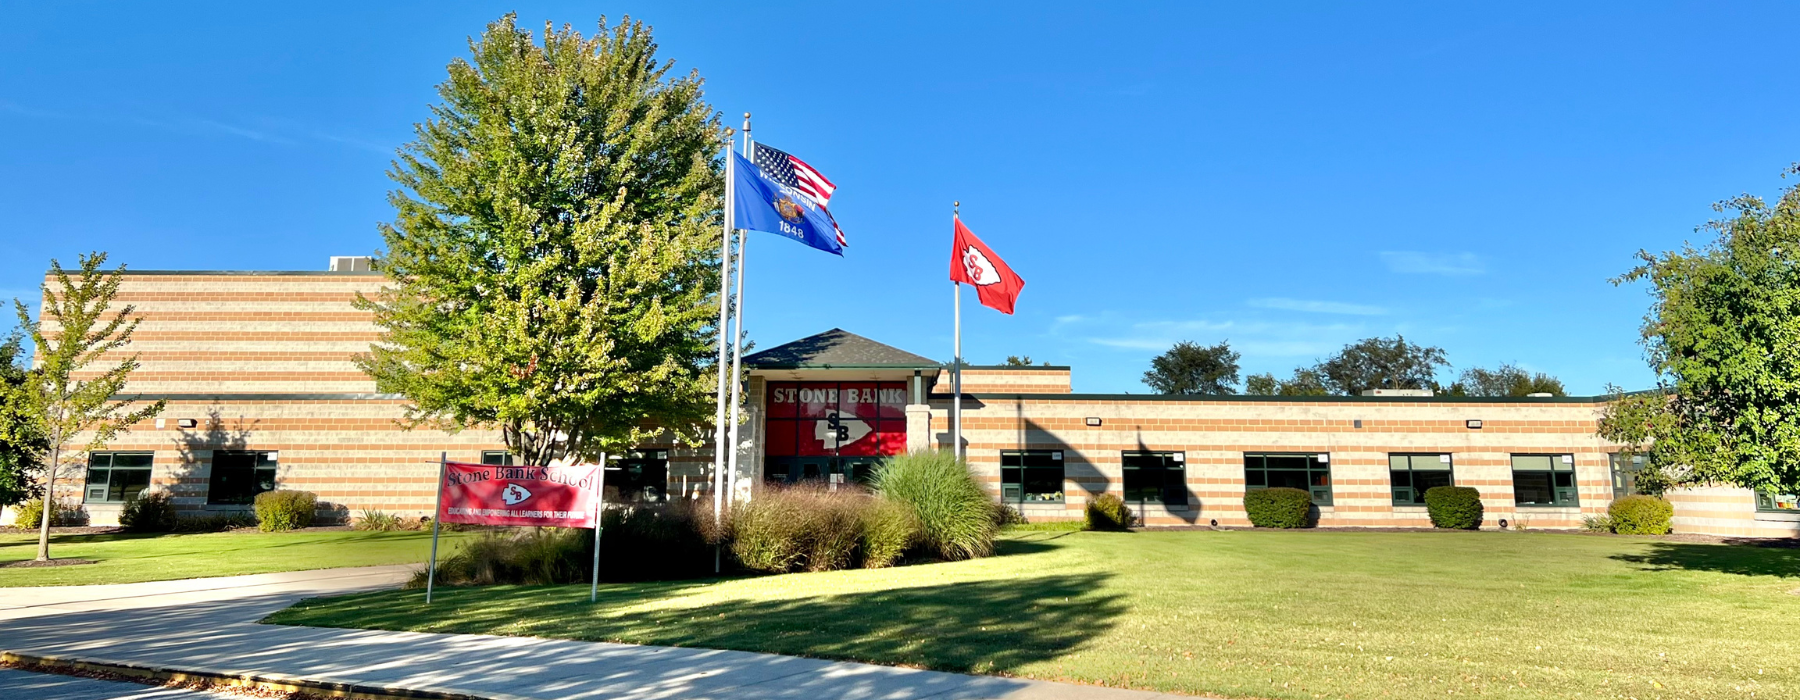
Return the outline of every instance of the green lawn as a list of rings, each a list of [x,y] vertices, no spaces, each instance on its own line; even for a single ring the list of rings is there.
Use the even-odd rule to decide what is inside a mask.
[[[1234,531],[1113,533],[1012,532],[1003,539],[1000,556],[968,562],[709,581],[605,585],[600,606],[587,605],[588,587],[439,589],[439,600],[427,610],[419,592],[390,592],[306,601],[269,619],[284,624],[538,636],[752,650],[1180,692],[1263,698],[1433,698],[1457,695],[1515,698],[1800,698],[1800,563],[1800,551],[1549,533],[1371,533]]]
[[[41,568],[0,568],[0,587],[120,583],[342,567],[423,563],[428,559],[431,532],[304,531],[289,533],[229,533],[145,535],[52,535],[51,553],[54,558],[83,558],[97,560],[97,564]],[[36,558],[36,533],[0,534],[0,562]],[[445,546],[451,546],[463,533],[444,533]]]

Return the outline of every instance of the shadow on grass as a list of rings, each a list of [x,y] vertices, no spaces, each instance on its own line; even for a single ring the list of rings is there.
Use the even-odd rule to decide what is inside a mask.
[[[587,604],[587,587],[497,587],[441,589],[433,605],[426,609],[420,592],[383,593],[308,600],[264,620],[276,624],[534,636],[740,650],[917,666],[949,671],[1004,672],[1025,664],[1057,658],[1110,629],[1128,608],[1121,593],[1095,593],[1108,576],[1092,574],[1035,577],[792,598],[722,600],[694,607],[641,609],[646,602],[691,593],[714,582],[670,582],[604,587],[598,606]],[[806,578],[795,576],[795,587],[805,589]]]
[[[1613,554],[1613,559],[1642,565],[1649,570],[1683,570],[1706,571],[1751,576],[1767,576],[1790,577],[1800,576],[1800,549],[1778,547],[1654,542],[1648,544],[1648,551],[1641,554]]]

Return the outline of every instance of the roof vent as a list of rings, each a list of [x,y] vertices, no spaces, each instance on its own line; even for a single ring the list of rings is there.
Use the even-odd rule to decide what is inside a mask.
[[[1432,390],[1426,389],[1369,389],[1362,392],[1362,396],[1368,397],[1372,396],[1377,397],[1431,397],[1434,395]]]
[[[1533,393],[1529,393],[1525,396],[1531,398],[1550,398],[1554,396],[1552,393],[1544,392],[1537,392]]]
[[[372,270],[372,258],[368,256],[331,256],[330,261],[329,272],[368,272]]]

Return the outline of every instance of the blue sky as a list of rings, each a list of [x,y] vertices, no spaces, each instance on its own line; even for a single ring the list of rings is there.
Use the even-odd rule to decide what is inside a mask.
[[[1015,317],[967,305],[964,355],[978,364],[1017,354],[1074,366],[1077,391],[1138,393],[1148,359],[1177,340],[1233,343],[1247,372],[1288,372],[1361,337],[1396,334],[1445,348],[1456,369],[1509,361],[1562,377],[1577,394],[1650,383],[1635,331],[1648,302],[1643,288],[1610,286],[1638,249],[1667,250],[1691,238],[1715,201],[1743,192],[1772,196],[1800,149],[1800,81],[1791,49],[1800,6],[1789,3],[1199,4],[759,4],[538,2],[511,4],[9,4],[0,42],[0,295],[31,296],[48,260],[100,249],[136,269],[323,269],[328,255],[367,254],[380,246],[375,224],[390,218],[385,169],[469,36],[509,8],[530,28],[550,20],[590,31],[601,12],[652,23],[664,57],[705,76],[709,101],[728,115],[755,112],[758,139],[802,156],[840,185],[832,206],[852,245],[842,261],[767,235],[751,242],[747,327],[763,347],[837,326],[943,360],[950,356],[949,203],[961,199],[966,223],[1028,280]]]

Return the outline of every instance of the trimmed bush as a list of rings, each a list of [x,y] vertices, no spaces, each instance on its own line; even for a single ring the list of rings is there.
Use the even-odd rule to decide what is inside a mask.
[[[1301,528],[1310,526],[1312,503],[1310,493],[1304,490],[1284,487],[1247,490],[1244,497],[1244,508],[1254,527],[1281,528]]]
[[[1613,501],[1608,510],[1614,532],[1621,534],[1654,535],[1668,534],[1671,529],[1671,521],[1673,513],[1672,504],[1660,498],[1644,495],[1629,495]]]
[[[1439,486],[1426,490],[1425,500],[1429,517],[1435,527],[1449,529],[1478,530],[1485,514],[1479,491],[1473,487]]]
[[[910,506],[919,522],[918,546],[924,553],[947,560],[956,560],[991,555],[997,528],[994,510],[997,506],[968,469],[966,464],[947,451],[920,451],[887,458],[874,469],[873,482],[876,492],[883,497]]]
[[[87,524],[86,512],[79,504],[63,500],[53,501],[54,507],[50,523],[51,527],[65,527],[82,526]],[[35,498],[18,505],[14,527],[33,529],[40,527],[40,520],[43,510],[41,498]]]
[[[917,519],[909,506],[884,498],[874,498],[872,504],[862,512],[862,567],[867,568],[883,568],[894,565],[914,543],[917,537],[919,528]]]
[[[252,513],[238,512],[236,513],[215,513],[193,516],[183,516],[178,518],[173,531],[186,533],[220,532],[242,528],[255,527],[259,524]]]
[[[123,504],[119,517],[119,525],[128,532],[143,533],[173,532],[177,526],[177,516],[169,495],[165,490],[143,491]]]
[[[1094,530],[1123,531],[1130,527],[1133,517],[1132,513],[1122,498],[1109,492],[1088,501],[1085,512],[1085,529]]]
[[[1022,525],[1027,524],[1027,519],[1013,505],[1001,504],[993,508],[995,526],[1004,527]]]
[[[313,523],[317,506],[316,495],[306,491],[275,490],[257,494],[254,500],[254,508],[259,529],[265,532],[280,532],[308,527]]]

